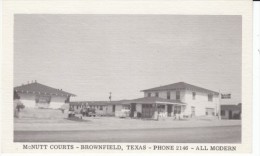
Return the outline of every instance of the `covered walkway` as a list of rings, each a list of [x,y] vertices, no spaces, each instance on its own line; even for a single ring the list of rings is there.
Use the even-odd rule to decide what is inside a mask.
[[[164,98],[154,97],[143,97],[145,98],[141,98],[130,100],[125,101],[123,104],[129,104],[130,106],[130,117],[135,117],[148,118],[157,119],[161,117],[175,117],[181,115],[185,109],[186,105],[186,104],[177,100],[163,99]]]

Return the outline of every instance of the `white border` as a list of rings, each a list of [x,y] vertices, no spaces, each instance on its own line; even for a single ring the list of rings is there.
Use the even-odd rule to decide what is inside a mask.
[[[251,152],[252,128],[251,130],[252,122],[252,79],[252,31],[252,2],[245,0],[217,0],[203,1],[205,0],[196,1],[192,0],[178,1],[162,1],[156,0],[150,1],[146,0],[140,1],[130,1],[102,0],[92,1],[88,0],[84,1],[80,0],[51,0],[53,1],[45,0],[37,0],[33,1],[29,0],[19,1],[8,1],[4,1],[3,24],[3,36],[4,34],[3,47],[4,51],[3,56],[5,58],[3,61],[3,80],[2,78],[4,92],[2,97],[5,110],[2,114],[3,131],[2,142],[4,142],[3,147],[5,152],[34,152],[21,150],[21,145],[12,142],[13,132],[13,124],[12,107],[7,106],[12,106],[13,72],[13,52],[12,48],[13,44],[13,13],[23,13],[27,14],[34,13],[43,14],[41,13],[56,14],[177,14],[188,15],[192,14],[201,15],[242,15],[242,26],[243,30],[242,35],[242,94],[243,111],[242,118],[242,145],[237,145],[238,149],[238,152]],[[78,151],[82,153],[87,151]],[[54,151],[57,152],[65,152],[63,151]],[[70,152],[78,152],[74,150]],[[163,153],[161,150],[159,153]]]
[[[253,154],[256,155],[260,155],[260,147],[259,149],[260,141],[260,136],[259,134],[260,130],[259,126],[260,120],[260,105],[259,107],[260,101],[260,54],[260,1],[256,1],[255,3],[254,1],[253,14],[253,22],[254,20],[253,27],[253,115],[254,113],[253,120]]]

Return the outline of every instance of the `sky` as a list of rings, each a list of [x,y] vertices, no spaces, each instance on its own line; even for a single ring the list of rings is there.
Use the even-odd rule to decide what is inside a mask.
[[[130,99],[143,97],[141,90],[164,85],[180,82],[184,82],[222,93],[231,93],[231,99],[222,102],[228,104],[236,104],[241,102],[241,38],[242,32],[241,23],[242,21],[241,16],[213,15],[123,15],[80,15],[16,14],[14,21],[14,86],[18,86],[36,80],[40,83],[78,95],[71,100],[108,100],[109,92],[112,92],[112,100]]]

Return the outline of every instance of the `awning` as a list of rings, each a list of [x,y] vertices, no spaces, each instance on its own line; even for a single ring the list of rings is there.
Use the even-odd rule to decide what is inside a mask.
[[[165,104],[180,105],[186,105],[186,104],[178,100],[165,99],[157,97],[143,97],[145,98],[141,98],[130,100],[125,101],[121,104],[129,104],[133,103],[146,104]]]

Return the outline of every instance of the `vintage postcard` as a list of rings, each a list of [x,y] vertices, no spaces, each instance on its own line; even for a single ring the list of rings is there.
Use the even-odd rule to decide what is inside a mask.
[[[252,27],[251,2],[246,0],[206,1],[87,1],[29,1],[4,1],[3,25],[4,35],[3,69],[2,124],[2,140],[3,152],[169,152],[184,153],[191,152],[232,153],[251,152],[252,128]]]

